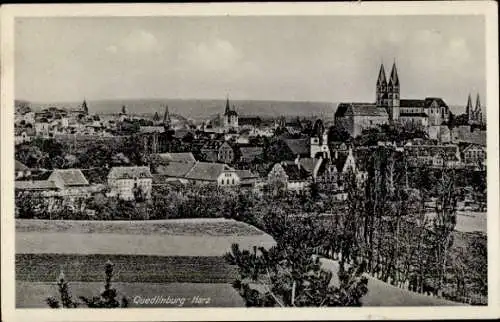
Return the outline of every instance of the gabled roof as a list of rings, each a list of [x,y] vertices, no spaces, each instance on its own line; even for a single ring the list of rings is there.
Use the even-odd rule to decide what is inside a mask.
[[[156,173],[161,176],[169,177],[182,178],[192,169],[195,163],[175,162],[171,162],[165,165],[160,165],[156,167]]]
[[[143,166],[133,166],[129,167],[113,167],[108,175],[108,179],[125,179],[146,178],[152,178],[152,176],[149,167]]]
[[[45,180],[38,180],[36,181],[15,181],[15,189],[22,190],[47,190],[54,189],[52,190],[58,189],[58,188],[53,181]]]
[[[469,150],[475,149],[479,149],[483,151],[485,151],[485,148],[482,146],[478,144],[473,144],[473,143],[471,144],[467,144],[463,150],[463,152],[465,152]]]
[[[77,186],[88,185],[89,183],[83,174],[80,169],[55,169],[49,177],[48,181],[54,181],[59,180],[66,186]]]
[[[262,154],[263,152],[263,148],[261,147],[240,147],[241,157],[245,159],[251,159],[256,157]]]
[[[285,139],[283,140],[286,145],[294,155],[309,155],[310,153],[310,144],[309,139]]]
[[[448,108],[448,106],[444,101],[442,98],[431,97],[427,97],[426,99],[425,97],[425,108],[429,108],[435,101],[439,107],[443,107]]]
[[[391,85],[395,86],[399,86],[399,79],[397,71],[397,68],[395,63],[393,63],[391,74],[389,82],[389,86]]]
[[[308,179],[311,175],[307,172],[301,167],[300,168],[296,165],[292,163],[282,163],[281,165],[287,175],[289,180],[295,181],[299,181]]]
[[[255,174],[248,170],[236,170],[236,174],[240,177],[240,180],[254,179],[260,177],[256,174]]]
[[[156,155],[162,159],[162,161],[171,162],[196,163],[196,159],[195,158],[191,152],[183,152],[179,153],[164,153],[158,154]]]
[[[346,114],[351,114],[355,116],[368,116],[389,117],[385,108],[378,107],[374,104],[362,104],[364,105],[358,104],[351,104],[350,108],[347,110]]]
[[[197,162],[185,176],[186,179],[198,180],[209,181],[216,181],[221,174],[225,171],[233,171],[235,170],[224,164],[219,163],[201,162]]]

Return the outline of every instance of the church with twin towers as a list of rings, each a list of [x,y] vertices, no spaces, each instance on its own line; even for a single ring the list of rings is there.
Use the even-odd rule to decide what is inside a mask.
[[[435,127],[448,124],[450,116],[450,109],[443,99],[438,97],[428,97],[421,99],[415,99],[401,98],[400,93],[401,83],[396,62],[394,62],[388,74],[382,62],[375,83],[375,100],[372,102],[343,102],[338,105],[335,115],[335,124],[340,127],[345,129],[354,137],[362,133],[364,129],[384,124],[401,124],[407,126],[419,127],[429,130],[430,127]]]

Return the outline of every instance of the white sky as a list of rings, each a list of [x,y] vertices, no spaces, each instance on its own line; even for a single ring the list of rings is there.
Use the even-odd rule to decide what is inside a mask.
[[[479,94],[485,103],[485,52],[484,19],[479,16],[413,16],[361,17],[335,16],[269,17],[194,17],[34,18],[17,18],[15,33],[15,98],[36,101],[79,101],[84,97],[91,100],[121,98],[224,98],[227,92],[233,99],[262,99],[328,101],[375,101],[374,88],[380,64],[383,60],[387,74],[395,58],[398,66],[402,98],[442,97],[450,104],[465,104],[468,93]]]

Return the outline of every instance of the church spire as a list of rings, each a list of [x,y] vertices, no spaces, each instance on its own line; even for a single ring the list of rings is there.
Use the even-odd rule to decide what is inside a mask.
[[[170,117],[168,105],[165,105],[165,109],[163,121],[165,125],[166,124],[170,125]]]
[[[229,98],[230,97],[226,96],[226,104],[225,111],[225,115],[228,115],[230,111],[230,107]]]
[[[471,119],[472,111],[473,111],[472,108],[472,102],[471,95],[469,92],[466,108],[466,112],[465,112],[469,120]]]
[[[82,104],[82,107],[81,107],[84,113],[87,114],[88,114],[88,108],[87,103],[85,97]]]
[[[480,112],[481,110],[480,96],[479,93],[477,93],[476,104],[475,108],[475,112]]]
[[[390,76],[389,85],[395,86],[399,86],[399,81],[396,64],[394,60],[394,62],[392,68],[391,74]]]
[[[387,84],[386,78],[385,71],[383,63],[381,63],[381,65],[377,82],[378,87],[379,86],[381,85],[386,86]]]

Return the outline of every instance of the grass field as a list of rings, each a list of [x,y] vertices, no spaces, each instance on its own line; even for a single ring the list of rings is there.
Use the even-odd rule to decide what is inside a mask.
[[[231,283],[237,275],[236,268],[227,264],[222,257],[176,257],[132,255],[73,255],[51,254],[16,254],[16,280],[36,282],[55,282],[62,268],[68,281],[91,282],[99,282],[104,280],[104,265],[108,259],[114,264],[114,280],[118,282],[165,283],[177,282],[200,283]]]
[[[129,307],[179,307],[179,304],[146,305],[134,302],[134,299],[159,297],[168,298],[184,298],[185,300],[182,307],[199,307],[203,306],[218,307],[244,307],[244,301],[237,292],[230,284],[212,283],[208,284],[200,283],[171,283],[167,284],[145,283],[128,283],[118,282],[112,285],[117,289],[119,298],[125,295],[129,301]],[[48,297],[52,296],[58,298],[57,285],[54,283],[16,281],[16,308],[48,308],[44,301]],[[89,297],[94,296],[102,290],[103,286],[103,282],[70,282],[69,287],[74,299],[80,296],[85,296]],[[192,297],[210,298],[210,304],[199,304],[193,303]]]
[[[227,219],[218,218],[216,219],[190,219],[168,220],[136,221],[85,221],[63,220],[30,220],[16,219],[16,232],[82,233],[93,234],[105,234],[146,235],[151,234],[166,235],[209,236],[243,236],[264,235],[262,231],[254,227],[238,221]]]

